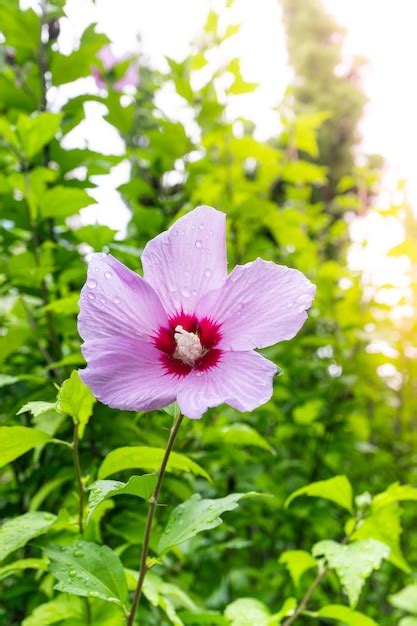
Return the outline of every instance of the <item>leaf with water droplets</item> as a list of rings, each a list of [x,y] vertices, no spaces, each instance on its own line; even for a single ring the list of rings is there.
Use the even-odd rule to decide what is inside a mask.
[[[4,523],[0,529],[0,562],[11,553],[25,545],[29,541],[34,538],[47,532],[57,519],[52,513],[36,511],[37,512],[30,512],[9,520]]]
[[[128,596],[127,584],[122,564],[118,556],[108,546],[100,546],[92,542],[78,541],[70,546],[62,546],[52,545],[43,550],[50,561],[49,571],[58,581],[54,589],[80,596],[100,598],[108,602],[124,606]]]
[[[127,483],[113,480],[98,480],[90,486],[89,507],[87,518],[88,522],[98,505],[105,500],[113,497],[117,495],[132,495],[140,497],[148,501],[156,485],[157,478],[156,474],[146,474],[142,476],[131,476]]]
[[[159,542],[158,550],[159,554],[165,552],[174,546],[190,539],[205,530],[208,530],[219,526],[223,521],[220,516],[224,512],[233,510],[238,507],[239,500],[247,497],[263,495],[254,492],[231,494],[223,498],[215,499],[201,499],[200,495],[196,494],[173,510],[168,520],[167,526],[164,530]]]
[[[356,606],[361,591],[366,579],[371,575],[372,571],[379,568],[382,560],[388,557],[390,553],[390,548],[378,540],[371,539],[357,541],[349,545],[343,545],[331,540],[324,540],[317,543],[313,548],[312,552],[315,557],[324,556],[330,568],[335,569],[339,577],[344,589],[348,596],[351,606]]]

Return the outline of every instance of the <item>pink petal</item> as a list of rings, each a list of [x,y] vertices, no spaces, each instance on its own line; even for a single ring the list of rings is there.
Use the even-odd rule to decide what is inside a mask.
[[[207,206],[200,206],[180,219],[167,231],[157,236],[146,245],[142,257],[145,280],[150,283],[160,297],[169,315],[181,311],[193,313],[197,301],[208,291],[220,287],[225,281],[227,274],[225,228],[225,214]]]
[[[175,401],[178,382],[178,378],[165,372],[160,360],[160,353],[153,344],[132,338],[122,337],[107,337],[85,341],[82,348],[83,354],[88,364],[87,368],[79,372],[82,379],[98,399],[108,406],[124,410],[141,411],[161,408]]]
[[[93,66],[91,72],[96,84],[99,89],[102,89],[106,87],[106,84],[102,77],[100,70],[95,66]]]
[[[130,86],[137,87],[139,83],[139,75],[137,66],[135,64],[131,64],[128,68],[125,75],[114,84],[114,90],[119,92],[123,90],[126,86]]]
[[[118,60],[114,54],[110,45],[106,45],[98,52],[97,57],[101,59],[102,62],[105,69],[108,70],[115,66],[117,64]]]
[[[167,325],[167,316],[157,295],[152,288],[145,280],[111,256],[98,253],[93,255],[88,267],[87,280],[81,292],[79,304],[80,310],[78,321],[79,333],[84,340],[91,340],[109,337],[119,338],[124,337],[145,340],[149,340],[154,337],[160,327]]]
[[[277,371],[276,366],[270,361],[253,351],[245,352],[223,352],[217,364],[211,368],[204,371],[193,370],[189,375],[180,380],[177,398],[180,409],[188,418],[199,419],[207,409],[225,403],[241,411],[250,411],[267,402],[271,398],[273,391],[273,379]]]
[[[267,347],[280,341],[292,338],[299,330],[307,318],[306,310],[310,307],[315,293],[315,286],[299,271],[259,259],[242,266],[236,266],[227,279],[223,287],[204,296],[197,306],[196,312],[200,317],[207,316],[221,324],[220,329],[223,337],[217,347],[229,350],[244,350]]]

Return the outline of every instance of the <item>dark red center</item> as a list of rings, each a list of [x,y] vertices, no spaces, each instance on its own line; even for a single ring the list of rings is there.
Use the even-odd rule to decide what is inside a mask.
[[[192,370],[204,371],[216,365],[219,360],[222,351],[215,347],[221,339],[220,325],[207,318],[198,319],[196,316],[182,312],[169,319],[169,326],[160,328],[155,339],[155,345],[160,350],[162,363],[169,372],[179,376],[185,376]],[[199,338],[203,351],[203,355],[192,365],[185,363],[180,359],[174,356],[177,347],[175,339],[175,330],[179,325],[187,332],[195,333]]]

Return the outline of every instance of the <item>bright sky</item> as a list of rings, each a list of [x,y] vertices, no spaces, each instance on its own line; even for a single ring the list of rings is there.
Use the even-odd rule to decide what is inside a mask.
[[[328,9],[347,30],[346,53],[366,56],[370,62],[364,87],[369,97],[369,103],[362,125],[363,146],[365,151],[382,153],[387,162],[387,183],[393,186],[396,179],[407,179],[411,201],[417,208],[417,178],[415,174],[415,147],[417,143],[417,91],[414,78],[417,53],[417,39],[415,32],[417,17],[417,1],[411,0],[322,0]],[[163,69],[165,55],[180,59],[187,54],[191,42],[200,31],[209,7],[219,7],[217,0],[144,0],[96,0],[95,5],[89,0],[69,0],[67,4],[68,21],[64,26],[61,38],[62,50],[68,53],[87,23],[94,19],[115,44],[115,50],[122,52],[136,47],[138,34],[141,39],[141,47],[155,67]],[[239,98],[233,110],[257,122],[257,136],[262,139],[275,134],[279,128],[278,116],[272,108],[278,103],[291,76],[286,60],[285,41],[278,0],[236,0],[231,13],[242,25],[240,33],[231,41],[232,52],[241,57],[244,76],[261,84],[256,94]],[[108,133],[98,132],[97,109],[92,109],[87,128],[82,129],[84,136],[98,148],[115,147],[115,138]],[[165,97],[163,104],[175,115],[181,115],[176,102]]]

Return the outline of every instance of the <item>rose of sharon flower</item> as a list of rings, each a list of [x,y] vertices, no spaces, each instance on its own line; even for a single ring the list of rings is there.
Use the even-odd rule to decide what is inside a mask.
[[[116,81],[113,86],[113,90],[120,92],[127,86],[137,87],[139,83],[139,73],[135,63],[131,63],[127,69],[123,77]],[[101,61],[106,72],[109,72],[118,64],[127,59],[130,55],[126,54],[119,58],[115,56],[110,45],[106,45],[96,54]],[[98,88],[102,89],[107,86],[106,78],[98,67],[93,66],[92,70],[92,74]]]
[[[225,214],[207,206],[200,206],[183,217],[147,244],[142,255],[144,277],[139,276],[110,255],[95,253],[89,263],[87,280],[81,292],[78,328],[84,343],[81,349],[88,365],[79,374],[98,399],[112,407],[126,410],[141,411],[161,408],[176,401],[184,415],[197,419],[209,408],[225,403],[241,411],[250,411],[271,399],[277,366],[254,351],[293,337],[304,323],[316,289],[299,271],[259,259],[242,266],[237,266],[228,275],[226,257]]]

